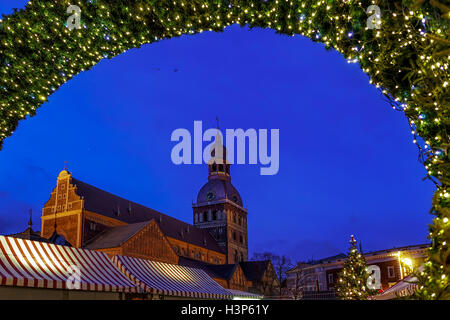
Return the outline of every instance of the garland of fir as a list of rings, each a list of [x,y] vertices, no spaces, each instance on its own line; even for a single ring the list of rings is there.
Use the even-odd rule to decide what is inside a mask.
[[[331,49],[337,50],[350,62],[357,63],[394,109],[404,112],[411,129],[412,139],[419,149],[419,159],[425,166],[428,178],[437,185],[430,212],[436,216],[430,228],[431,247],[425,269],[421,275],[422,283],[419,292],[421,298],[450,299],[449,285],[450,197],[449,115],[450,105],[448,61],[450,53],[448,20],[450,16],[449,6],[437,0],[120,0],[33,0],[22,10],[18,10],[0,20],[0,148],[5,138],[12,135],[20,120],[36,115],[36,110],[62,85],[81,72],[89,69],[103,59],[110,59],[130,49],[165,39],[208,31],[222,32],[226,26],[235,24],[274,29],[277,33],[291,36],[302,35]],[[82,28],[70,30],[65,26],[69,4],[81,7]],[[381,8],[381,29],[367,29],[367,8],[374,4]]]

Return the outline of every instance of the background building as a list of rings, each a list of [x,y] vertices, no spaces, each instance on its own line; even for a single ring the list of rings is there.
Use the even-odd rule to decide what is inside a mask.
[[[307,263],[302,263],[293,268],[286,273],[287,279],[287,285],[289,294],[297,298],[303,298],[301,296],[314,294],[318,299],[323,298],[333,298],[334,289],[335,285],[338,280],[338,275],[346,259],[346,254],[338,254],[338,255]],[[385,290],[392,286],[410,274],[412,270],[419,267],[423,262],[426,255],[426,251],[429,246],[427,243],[422,245],[415,245],[369,252],[363,254],[366,260],[368,266],[375,266],[375,268],[380,275],[380,289]],[[321,295],[316,293],[323,293]]]

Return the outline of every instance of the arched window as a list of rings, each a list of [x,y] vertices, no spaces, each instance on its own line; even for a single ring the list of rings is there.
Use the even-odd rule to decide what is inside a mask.
[[[239,257],[238,252],[236,249],[235,252],[234,258],[235,262],[240,262],[238,261]]]
[[[213,172],[217,171],[217,167],[216,163],[213,163],[212,170]]]

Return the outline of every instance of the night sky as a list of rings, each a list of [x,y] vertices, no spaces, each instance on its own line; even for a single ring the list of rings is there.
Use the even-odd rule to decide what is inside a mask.
[[[77,76],[54,93],[33,118],[21,122],[12,137],[7,138],[0,154],[0,234],[24,231],[30,208],[34,209],[34,229],[40,229],[40,214],[66,161],[73,177],[187,222],[193,222],[191,203],[207,179],[207,165],[173,165],[170,156],[174,142],[169,141],[172,131],[183,127],[192,132],[194,120],[202,120],[204,129],[215,127],[218,116],[221,128],[280,129],[280,170],[276,176],[260,176],[260,165],[232,165],[232,183],[239,190],[248,211],[250,257],[255,252],[270,251],[291,256],[292,260],[319,258],[347,251],[350,233],[360,240],[364,251],[383,249],[426,242],[427,228],[432,216],[428,214],[434,188],[431,182],[421,180],[427,173],[418,160],[418,149],[413,143],[406,117],[388,105],[357,64],[348,64],[341,55],[299,36],[291,37],[277,35],[273,30],[250,29],[232,26],[223,33],[205,32],[199,35],[181,37],[131,50],[110,60],[103,60],[91,70]],[[1,0],[0,13],[10,14],[13,7],[22,8],[27,1]]]

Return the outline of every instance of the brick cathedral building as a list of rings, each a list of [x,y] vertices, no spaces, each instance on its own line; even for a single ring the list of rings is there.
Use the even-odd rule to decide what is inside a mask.
[[[193,205],[193,224],[186,223],[152,209],[133,202],[100,189],[76,178],[66,168],[59,173],[56,184],[42,211],[41,224],[41,237],[68,244],[74,247],[98,250],[114,254],[122,254],[173,263],[177,263],[179,256],[213,264],[232,264],[248,260],[247,211],[243,206],[242,198],[231,182],[230,165],[226,160],[226,150],[216,136],[216,141],[221,148],[216,158],[215,154],[216,146],[212,149],[210,162],[208,164],[208,180],[198,192],[197,201]]]
[[[104,252],[111,256],[128,256],[201,269],[217,282],[226,288],[268,294],[278,285],[278,280],[274,269],[270,261],[248,261],[247,211],[244,207],[241,196],[231,182],[230,165],[226,160],[226,151],[217,135],[216,144],[211,153],[211,159],[208,163],[208,180],[199,191],[196,202],[192,204],[193,212],[193,224],[186,223],[157,211],[115,195],[75,178],[66,168],[59,173],[55,186],[42,210],[40,234],[32,230],[30,221],[28,229],[21,233],[10,235],[12,237],[52,243]]]
[[[248,260],[247,227],[247,211],[244,207],[240,194],[231,183],[230,166],[212,158],[212,162],[208,164],[209,170],[208,181],[199,191],[196,203],[193,204],[193,225],[184,222],[154,210],[102,190],[77,179],[66,168],[60,172],[55,187],[51,193],[50,198],[44,206],[41,219],[41,237],[48,239],[54,237],[56,241],[65,241],[74,247],[92,249],[114,254],[122,254],[177,264],[179,256],[214,264],[232,264]]]

